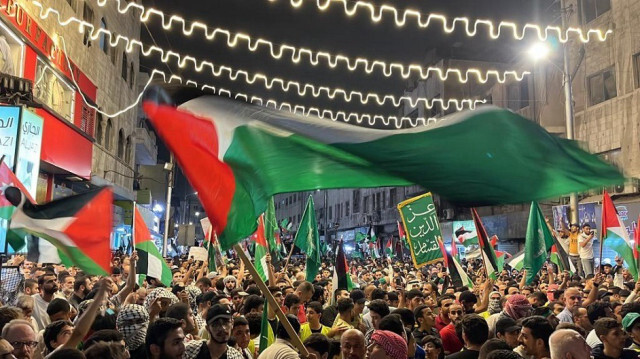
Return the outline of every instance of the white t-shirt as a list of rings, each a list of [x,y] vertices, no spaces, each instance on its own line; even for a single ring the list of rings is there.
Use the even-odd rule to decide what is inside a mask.
[[[594,257],[593,246],[593,242],[594,238],[588,239],[587,235],[583,233],[580,233],[578,237],[579,251],[579,255],[581,259],[593,259]],[[584,247],[581,245],[585,242],[588,241],[588,245],[587,243]]]
[[[596,347],[597,345],[602,344],[601,340],[598,337],[595,332],[595,330],[593,330],[587,335],[586,340],[587,343],[592,349]]]

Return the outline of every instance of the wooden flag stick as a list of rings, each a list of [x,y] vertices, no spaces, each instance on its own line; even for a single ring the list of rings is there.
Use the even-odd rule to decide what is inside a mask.
[[[235,244],[234,249],[245,265],[245,266],[249,271],[256,284],[262,292],[268,302],[269,306],[275,308],[276,315],[280,322],[285,328],[290,338],[291,343],[297,348],[302,358],[309,358],[309,353],[303,344],[298,334],[291,325],[281,308],[258,273],[252,262],[249,259],[239,244]]]
[[[289,264],[289,262],[291,258],[295,247],[295,243],[292,243],[291,248],[291,249],[287,258],[285,262],[285,264],[283,268],[282,267],[282,271],[285,271]]]

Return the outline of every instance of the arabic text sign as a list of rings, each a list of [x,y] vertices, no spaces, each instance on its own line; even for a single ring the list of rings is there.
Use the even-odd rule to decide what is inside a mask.
[[[9,168],[13,170],[14,166],[18,132],[20,113],[20,107],[16,106],[0,106],[0,154],[5,156],[4,161],[8,166]]]
[[[43,118],[24,108],[22,110],[20,126],[18,148],[16,168],[16,176],[23,184],[33,198],[35,198],[39,171],[42,136],[44,122]]]
[[[397,206],[401,216],[415,266],[418,267],[438,261],[443,260],[443,256],[440,247],[442,240],[442,236],[439,224],[436,210],[431,193],[425,194],[402,202]]]

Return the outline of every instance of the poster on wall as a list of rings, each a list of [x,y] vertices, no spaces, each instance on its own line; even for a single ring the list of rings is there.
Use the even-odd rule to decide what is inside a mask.
[[[43,118],[28,110],[23,108],[21,114],[20,128],[18,135],[18,147],[16,165],[15,170],[17,178],[21,181],[32,197],[36,196],[38,178],[40,163],[40,157],[44,123]]]
[[[9,168],[13,169],[15,164],[15,158],[17,142],[19,122],[20,118],[20,107],[16,106],[0,106],[0,156],[4,156],[4,161],[8,166]]]
[[[0,73],[18,77],[22,77],[23,73],[23,68],[25,48],[24,44],[4,23],[0,22]]]

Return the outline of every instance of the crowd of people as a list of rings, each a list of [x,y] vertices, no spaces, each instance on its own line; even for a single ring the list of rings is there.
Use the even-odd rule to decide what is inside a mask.
[[[494,279],[487,277],[481,260],[462,261],[462,266],[475,284],[472,288],[454,285],[442,262],[416,269],[400,259],[357,259],[349,262],[350,288],[333,287],[338,283],[349,283],[334,279],[333,261],[327,257],[314,278],[305,278],[304,257],[293,259],[284,269],[276,270],[283,261],[268,266],[267,293],[262,292],[241,261],[233,255],[215,271],[210,271],[207,263],[187,258],[168,259],[173,275],[171,286],[164,286],[158,278],[145,277],[141,285],[136,274],[137,255],[134,251],[131,255],[117,254],[113,256],[110,276],[95,276],[61,265],[32,263],[17,255],[5,263],[5,268],[18,268],[21,278],[18,290],[0,308],[0,358],[30,359],[35,358],[163,358],[292,359],[302,356],[285,323],[278,321],[277,307],[266,305],[265,294],[272,295],[289,323],[313,359],[468,359],[535,359],[638,358],[640,353],[640,282],[635,282],[620,259],[613,265],[604,265],[583,276],[559,270],[551,263],[546,264],[530,284],[525,282],[526,272],[506,268]],[[267,255],[267,263],[277,262]]]

